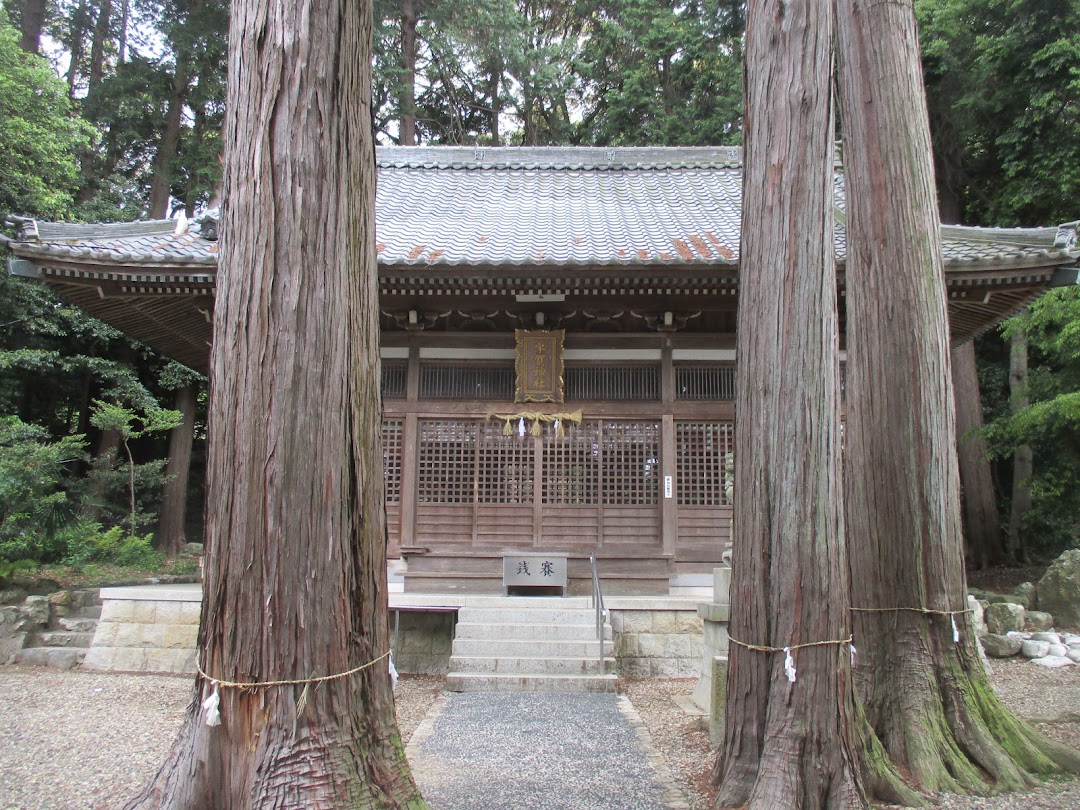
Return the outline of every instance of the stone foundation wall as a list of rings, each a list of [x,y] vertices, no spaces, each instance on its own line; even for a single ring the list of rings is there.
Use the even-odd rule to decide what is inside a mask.
[[[634,678],[649,678],[698,677],[701,673],[703,620],[692,610],[611,610],[611,616],[617,669],[620,676]]]
[[[399,673],[412,674],[446,674],[449,670],[455,613],[402,611],[400,615],[399,636],[392,641],[395,665]],[[390,621],[391,633],[393,637],[395,619],[391,612]]]
[[[105,599],[93,643],[83,663],[85,670],[194,674],[195,670],[195,656],[201,606],[199,602]]]

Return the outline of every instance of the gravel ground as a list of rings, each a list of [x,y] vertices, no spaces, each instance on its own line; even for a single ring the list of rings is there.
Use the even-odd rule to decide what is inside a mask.
[[[0,808],[7,810],[85,810],[116,807],[122,799],[133,795],[151,779],[173,744],[191,695],[191,677],[125,675],[0,666]],[[396,695],[399,723],[406,744],[436,698],[443,678],[427,676],[401,677]]]
[[[83,810],[113,807],[145,785],[170,749],[190,696],[190,677],[130,676],[0,666],[0,808],[4,810]],[[694,680],[624,681],[624,689],[693,810],[709,808],[708,777],[713,755],[698,719],[688,716],[671,699],[692,692]],[[996,661],[993,682],[1006,705],[1056,739],[1080,749],[1080,667],[1051,671],[1018,660]],[[1080,781],[1060,781],[1027,792],[986,799],[952,796],[936,797],[933,807],[955,810],[987,810],[1080,808]],[[433,676],[402,677],[396,695],[399,724],[406,744],[434,703],[443,679]],[[585,719],[581,714],[563,712],[573,719]],[[505,810],[509,807],[484,806],[484,810]],[[607,810],[614,805],[594,805],[595,810]],[[503,772],[502,778],[509,782],[515,775]]]
[[[649,729],[656,746],[665,757],[680,788],[686,793],[692,810],[710,808],[713,795],[708,783],[714,755],[700,720],[688,715],[674,704],[672,698],[690,694],[696,682],[692,680],[642,680],[624,682],[623,687]],[[1080,667],[1049,670],[1018,659],[994,661],[993,685],[1007,707],[1020,716],[1033,722],[1040,731],[1080,750]],[[1080,807],[1080,780],[1059,780],[1042,785],[1030,791],[987,798],[949,795],[935,796],[930,806],[952,810],[1062,810]]]

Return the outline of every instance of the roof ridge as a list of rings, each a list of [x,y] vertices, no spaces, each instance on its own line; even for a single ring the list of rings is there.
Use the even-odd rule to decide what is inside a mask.
[[[657,146],[641,147],[549,147],[384,146],[376,148],[376,160],[380,168],[467,169],[503,169],[598,170],[666,170],[682,168],[737,168],[741,166],[741,146],[704,146],[682,147]]]

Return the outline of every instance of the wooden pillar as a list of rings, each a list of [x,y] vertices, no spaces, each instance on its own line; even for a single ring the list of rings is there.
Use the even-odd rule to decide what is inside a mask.
[[[663,410],[661,430],[661,470],[662,474],[660,498],[661,537],[663,554],[674,559],[678,527],[677,496],[679,484],[676,473],[676,447],[674,418],[672,413],[675,396],[675,376],[671,342],[671,338],[667,335],[662,348],[661,382],[662,386]],[[669,479],[671,483],[671,498],[667,497]]]
[[[540,437],[530,437],[534,447],[533,474],[533,545],[538,548],[543,545],[543,506],[542,502],[543,468],[544,455],[543,450],[543,436],[542,431]]]
[[[408,362],[406,374],[406,397],[409,407],[404,419],[402,440],[401,457],[402,472],[400,512],[400,546],[405,547],[414,546],[416,542],[417,496],[418,477],[417,470],[419,449],[418,418],[415,409],[419,394],[419,349],[415,342],[410,339]]]

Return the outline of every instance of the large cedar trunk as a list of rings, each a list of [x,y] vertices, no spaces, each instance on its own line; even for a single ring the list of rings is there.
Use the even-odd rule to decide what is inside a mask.
[[[968,560],[977,567],[983,568],[1000,562],[1002,554],[1002,534],[986,443],[978,431],[983,423],[974,342],[969,341],[954,348],[952,354],[953,378],[956,406],[956,429],[958,441],[958,455],[963,507],[963,524]]]
[[[208,554],[198,646],[203,669],[214,677],[243,683],[337,675],[373,661],[374,666],[313,686],[221,687],[221,726],[211,727],[199,705],[213,690],[201,675],[179,739],[153,783],[130,807],[197,808],[422,808],[397,732],[387,661],[388,650],[378,351],[379,342],[373,208],[375,182],[370,113],[371,4],[362,0],[280,0],[272,5],[241,0],[231,4],[222,237],[211,366],[206,532]]]
[[[402,75],[400,91],[400,146],[416,146],[416,124],[415,91],[417,48],[417,14],[414,0],[402,0],[401,36],[402,40]]]
[[[1011,559],[1018,562],[1025,562],[1026,556],[1022,528],[1023,516],[1030,510],[1032,503],[1030,480],[1033,470],[1033,454],[1030,445],[1018,445],[1014,451],[1013,460],[1012,494],[1007,534],[1007,551]],[[1011,336],[1009,381],[1010,393],[1010,409],[1014,414],[1028,407],[1028,343],[1026,331],[1018,327]]]
[[[828,3],[751,0],[748,12],[743,218],[738,325],[738,374],[731,651],[724,739],[713,774],[719,782],[718,806],[837,808],[866,805],[858,777],[856,716],[850,666],[848,592],[841,500],[838,331],[832,228],[833,119],[830,101],[832,14]],[[785,677],[785,654],[746,649],[735,641],[777,648],[824,642],[791,651],[797,679]]]
[[[19,28],[21,33],[20,46],[23,50],[32,53],[38,53],[40,49],[40,42],[48,10],[48,0],[22,0],[20,8]]]
[[[88,87],[91,91],[101,82],[104,74],[105,60],[105,47],[110,35],[111,13],[112,9],[111,0],[101,0],[95,25],[91,51],[91,58],[89,70]]]
[[[172,192],[173,164],[176,159],[179,146],[184,98],[187,90],[186,66],[178,55],[167,105],[165,128],[162,134],[155,159],[150,198],[150,219],[163,219],[169,216],[168,202]]]
[[[177,390],[174,405],[181,414],[183,420],[180,425],[170,431],[170,442],[159,529],[157,539],[157,548],[171,557],[183,551],[186,542],[185,529],[186,524],[188,484],[194,434],[194,424],[197,388],[192,383]]]
[[[957,611],[966,609],[953,400],[939,222],[914,14],[911,3],[837,0],[837,17],[841,111],[847,196],[847,295],[848,355],[845,492],[856,640],[861,656],[855,673],[868,720],[893,761],[923,789],[972,791],[1019,787],[1032,781],[1031,772],[1052,772],[1057,764],[1080,765],[1076,754],[1042,739],[1003,708],[990,687],[978,657],[969,613],[935,616],[910,609]]]

